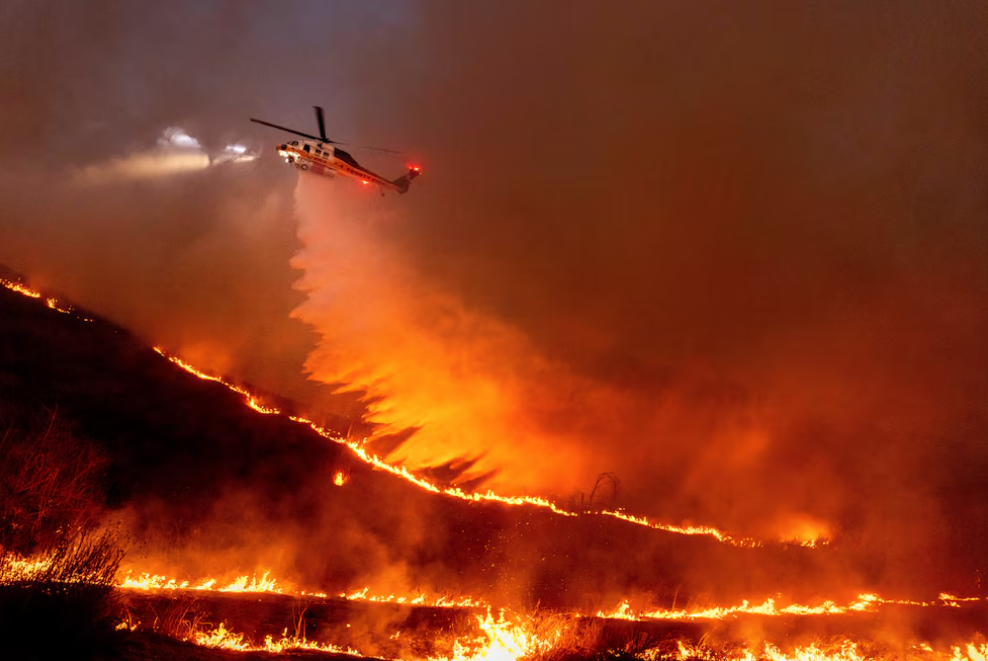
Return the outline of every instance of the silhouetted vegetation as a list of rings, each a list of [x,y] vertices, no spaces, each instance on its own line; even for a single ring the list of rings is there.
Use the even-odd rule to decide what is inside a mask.
[[[17,658],[76,658],[90,656],[110,645],[117,611],[112,587],[122,554],[112,533],[95,529],[103,513],[105,497],[100,480],[107,461],[96,445],[76,435],[54,410],[35,411],[17,404],[10,398],[0,404],[0,632],[6,652],[17,653]]]

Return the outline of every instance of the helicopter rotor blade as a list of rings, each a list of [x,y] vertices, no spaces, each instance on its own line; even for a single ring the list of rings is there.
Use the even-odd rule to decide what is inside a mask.
[[[250,118],[250,121],[288,132],[297,135],[321,142],[327,143],[338,144],[336,141],[330,140],[324,137],[316,136],[298,131],[282,126],[254,118]]]
[[[318,106],[314,106],[315,111],[320,134],[321,138],[324,142],[335,142],[330,140],[326,137],[324,121],[323,111],[322,107]]]
[[[297,135],[324,143],[348,146],[391,154],[399,155],[403,152],[389,149],[357,145],[337,141],[328,139],[325,135],[322,107],[314,106],[316,113],[321,135],[317,136],[301,132],[279,125],[255,118],[248,118],[253,122],[284,131]]]
[[[355,145],[351,143],[344,143],[340,142],[335,144],[354,147],[359,149],[370,150],[391,154],[400,155],[404,152],[383,148],[374,147],[358,145]]]

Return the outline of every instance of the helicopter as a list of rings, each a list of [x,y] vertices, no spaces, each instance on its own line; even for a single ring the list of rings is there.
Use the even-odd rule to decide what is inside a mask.
[[[406,174],[394,180],[389,180],[360,165],[350,154],[334,145],[346,144],[326,138],[324,125],[323,108],[314,105],[320,136],[311,135],[255,118],[250,118],[250,121],[285,131],[310,140],[296,140],[279,145],[276,150],[287,162],[300,170],[328,176],[340,175],[355,179],[366,185],[375,184],[379,186],[383,196],[385,188],[402,194],[406,193],[412,180],[421,174],[421,167],[417,165],[409,165]],[[377,148],[366,148],[397,155],[396,151]]]

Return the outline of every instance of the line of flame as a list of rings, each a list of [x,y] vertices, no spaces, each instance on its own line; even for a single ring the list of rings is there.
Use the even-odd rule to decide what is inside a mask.
[[[145,573],[140,574],[134,577],[129,572],[117,586],[126,589],[155,590],[183,590],[233,592],[267,592],[279,594],[284,594],[283,587],[278,587],[276,579],[270,578],[270,572],[266,572],[260,577],[243,575],[236,578],[233,582],[221,587],[215,587],[218,581],[214,579],[203,579],[195,583],[186,580],[182,581],[164,576]]]
[[[177,590],[231,592],[262,592],[294,595],[304,597],[329,598],[326,592],[297,591],[283,585],[270,576],[270,572],[264,572],[261,577],[242,575],[223,587],[216,578],[204,578],[197,581],[181,580],[168,576],[146,573],[135,574],[129,570],[123,580],[116,585],[120,588],[138,590]],[[402,604],[446,608],[490,608],[486,602],[478,598],[468,596],[454,597],[446,595],[432,596],[424,594],[406,595],[391,594],[384,596],[369,594],[371,588],[366,588],[338,594],[339,598],[355,601]],[[15,568],[20,576],[40,573],[51,563],[41,560],[21,561],[23,569]]]
[[[577,512],[570,511],[545,498],[538,496],[504,496],[489,490],[485,492],[467,492],[458,487],[440,487],[412,473],[404,466],[395,466],[368,452],[362,443],[344,437],[320,426],[311,420],[300,416],[287,416],[290,420],[307,426],[326,439],[347,446],[365,463],[401,478],[425,490],[471,502],[497,502],[510,505],[529,505],[547,509],[558,515],[571,517],[580,516]],[[635,516],[619,511],[605,510],[595,514],[615,518],[638,525],[679,534],[709,536],[721,542],[743,547],[762,546],[761,542],[748,538],[737,538],[710,526],[684,526],[654,522],[643,516]],[[262,405],[251,392],[222,378],[204,372],[176,356],[169,354],[159,347],[153,349],[174,364],[198,378],[218,383],[243,396],[248,406],[261,413],[278,416],[282,413],[279,409]]]
[[[221,623],[218,627],[209,631],[195,633],[194,642],[199,645],[209,647],[240,651],[264,651],[274,653],[278,653],[301,650],[326,652],[357,657],[364,657],[361,653],[353,649],[332,644],[323,644],[309,641],[302,637],[295,636],[289,637],[286,629],[279,640],[270,635],[266,636],[263,645],[256,645],[245,641],[244,634],[236,633],[226,628],[225,623]]]
[[[875,656],[871,654],[862,654],[858,649],[858,643],[846,639],[828,645],[814,643],[804,647],[796,647],[790,652],[785,652],[770,643],[764,643],[761,652],[751,650],[747,647],[736,650],[714,650],[698,645],[677,641],[677,652],[670,657],[683,661],[693,660],[710,661],[861,661],[879,658],[892,658],[913,659],[928,661],[985,661],[988,656],[988,645],[970,642],[960,646],[952,646],[949,653],[936,651],[926,643],[913,646],[910,654],[904,655]],[[653,659],[658,657],[647,653],[642,658]]]
[[[783,607],[777,607],[775,599],[769,598],[759,605],[753,605],[747,600],[736,606],[687,609],[661,609],[639,613],[634,611],[626,599],[611,611],[598,611],[596,616],[600,618],[636,621],[649,620],[676,620],[680,621],[714,619],[720,619],[741,614],[754,614],[766,616],[842,614],[853,612],[873,612],[879,606],[887,604],[919,606],[925,607],[938,606],[960,607],[958,602],[962,601],[966,602],[981,601],[980,597],[958,597],[942,592],[935,601],[924,601],[887,599],[871,592],[860,595],[846,606],[838,606],[835,602],[828,600],[817,606],[808,606],[800,604],[793,604]]]
[[[361,444],[338,435],[303,417],[288,416],[291,420],[308,426],[327,439],[348,446],[363,462],[391,473],[428,491],[472,502],[490,501],[511,505],[528,505],[544,508],[563,516],[578,516],[579,514],[562,508],[546,498],[535,496],[503,496],[490,490],[484,493],[463,491],[460,487],[440,487],[412,474],[405,467],[392,465],[375,455],[369,453]],[[748,538],[737,538],[710,526],[677,525],[654,522],[643,516],[630,515],[620,511],[605,510],[596,514],[615,518],[638,525],[679,534],[711,536],[721,542],[743,547],[761,546],[761,542]],[[248,406],[261,413],[269,415],[280,415],[283,411],[263,404],[251,392],[222,378],[205,373],[179,358],[155,346],[155,351],[179,367],[201,379],[216,382],[243,396]],[[19,283],[0,278],[0,285],[29,297],[40,299],[42,294]],[[48,307],[62,313],[73,314],[73,309],[59,307],[56,299],[49,297],[46,301]],[[817,546],[815,541],[807,541],[802,544],[811,547]],[[86,322],[92,319],[78,317]]]
[[[20,283],[0,278],[0,285],[7,289],[33,299],[42,299],[42,293],[36,290],[30,288]],[[58,300],[53,297],[46,297],[45,302],[48,308],[63,314],[68,314],[73,315],[83,321],[91,322],[92,319],[77,315],[72,307],[61,307]]]

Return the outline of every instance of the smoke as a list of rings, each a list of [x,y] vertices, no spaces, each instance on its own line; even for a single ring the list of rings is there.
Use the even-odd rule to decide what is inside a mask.
[[[988,461],[979,440],[988,429],[981,405],[985,382],[988,276],[984,237],[986,148],[983,37],[971,27],[984,19],[983,7],[915,4],[896,12],[847,4],[820,10],[783,4],[674,7],[637,2],[605,9],[575,2],[566,14],[520,3],[464,7],[424,3],[417,31],[378,56],[360,118],[374,133],[423,144],[425,174],[409,194],[380,214],[360,201],[322,200],[300,183],[301,266],[308,300],[296,313],[323,338],[306,365],[316,379],[365,388],[378,420],[418,429],[393,456],[421,465],[473,460],[466,477],[496,472],[488,483],[514,492],[591,491],[596,474],[611,470],[621,478],[619,504],[674,520],[697,520],[756,535],[794,537],[826,534],[873,555],[872,574],[918,568],[921,557],[954,558],[988,540],[980,515],[984,494],[967,476]],[[965,556],[964,582],[974,581],[975,556]]]
[[[416,433],[397,453],[418,468],[445,463],[454,473],[467,468],[466,479],[501,469],[492,483],[518,490],[575,489],[587,475],[587,468],[571,461],[568,472],[557,470],[566,440],[552,430],[540,428],[529,414],[533,407],[550,405],[552,381],[568,376],[562,367],[543,358],[520,331],[496,318],[464,307],[463,303],[412,268],[388,235],[398,221],[395,205],[376,204],[364,191],[349,192],[347,181],[333,182],[302,176],[297,193],[299,236],[304,247],[292,264],[306,273],[297,286],[308,294],[307,300],[293,314],[320,332],[319,346],[309,357],[305,366],[317,379],[361,392],[368,402],[368,414],[381,425],[379,435],[398,434],[412,428]]]
[[[3,208],[0,212],[0,260],[197,363],[357,419],[365,407],[397,447],[392,456],[462,483],[475,478],[502,489],[588,498],[598,473],[616,473],[621,485],[612,506],[764,536],[832,535],[875,559],[861,570],[874,576],[929,565],[967,587],[988,545],[984,397],[988,389],[988,258],[985,247],[988,94],[983,4],[914,2],[893,9],[861,4],[569,2],[566,8],[524,2],[386,4],[328,8],[317,2],[274,8],[208,1],[147,16],[147,8],[109,2],[12,3],[0,28],[0,105]],[[407,195],[379,199],[344,182],[300,181],[293,224],[293,173],[266,151],[277,139],[245,119],[254,115],[306,130],[314,103],[325,105],[334,137],[409,150],[425,170]],[[267,155],[255,162],[135,179],[104,167],[102,186],[67,186],[72,174],[153,151],[167,127],[180,127],[213,155],[235,143]],[[401,166],[369,159],[366,164],[388,176]],[[330,398],[316,382],[355,394]]]
[[[302,298],[291,289],[296,275],[287,264],[297,247],[292,216],[292,173],[270,158],[248,162],[249,155],[269,152],[276,138],[272,132],[252,133],[251,114],[308,127],[311,103],[325,104],[337,131],[350,132],[346,68],[331,58],[318,57],[327,39],[343,50],[355,48],[353,30],[366,34],[371,13],[359,8],[338,10],[331,21],[321,3],[302,3],[290,8],[246,8],[235,2],[215,1],[145,12],[122,1],[102,0],[84,7],[60,0],[5,4],[0,16],[0,196],[0,261],[28,275],[35,286],[53,290],[134,330],[146,340],[180,353],[204,368],[246,379],[267,389],[320,404],[331,412],[351,413],[352,401],[328,398],[300,376],[300,367],[314,340],[289,314]],[[312,96],[314,88],[335,90],[332,95]],[[386,20],[381,12],[373,12],[374,22]]]

